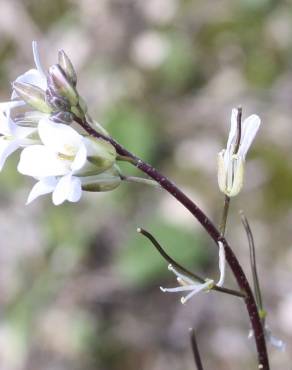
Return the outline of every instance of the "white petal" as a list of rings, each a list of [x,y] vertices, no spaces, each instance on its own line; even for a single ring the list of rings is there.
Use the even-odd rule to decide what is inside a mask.
[[[38,71],[43,78],[44,79],[46,79],[46,75],[42,66],[41,61],[40,63],[40,58],[38,50],[37,42],[36,41],[32,41],[32,45],[34,61]]]
[[[27,138],[27,137],[35,132],[37,132],[37,128],[27,127],[22,127],[15,124],[15,125],[11,130],[12,135],[16,138],[21,140]]]
[[[19,163],[17,168],[19,172],[25,175],[36,177],[61,176],[66,174],[69,172],[70,164],[72,162],[62,159],[60,159],[57,154],[42,145],[32,145],[24,149],[21,154]]]
[[[2,112],[0,110],[0,132],[2,135],[9,136],[11,135],[11,127],[10,122],[6,115]]]
[[[36,129],[36,128],[27,127],[23,127],[19,126],[11,119],[10,114],[10,110],[8,107],[4,114],[1,110],[0,113],[0,132],[7,136],[12,136],[18,139],[22,139],[25,138],[30,135],[37,130]]]
[[[53,193],[53,202],[56,206],[61,204],[66,200],[68,200],[72,202],[76,202],[80,199],[82,191],[81,190],[81,184],[80,180],[76,177],[72,176],[72,174],[68,174],[68,175],[62,177],[59,181]]]
[[[163,292],[171,292],[169,293],[176,292],[192,291],[196,290],[201,287],[202,284],[198,283],[191,285],[185,285],[177,287],[171,288],[166,288],[160,287],[160,290]]]
[[[219,250],[219,265],[220,277],[218,283],[217,281],[217,286],[223,286],[225,278],[225,268],[226,264],[225,253],[225,248],[223,243],[222,242],[218,242]]]
[[[53,122],[47,119],[40,120],[38,128],[40,137],[45,146],[46,146],[58,153],[61,153],[70,156],[75,156],[83,142],[82,136],[76,131],[74,129],[67,125]]]
[[[22,106],[23,104],[23,102],[18,100],[19,101],[15,100],[17,101],[12,101],[4,102],[0,103],[0,111],[4,112],[4,111],[8,112],[7,111],[12,109],[16,107]]]
[[[242,135],[241,142],[238,154],[244,158],[245,158],[247,152],[260,126],[261,121],[258,115],[250,115],[245,121],[244,119],[242,130]]]
[[[71,184],[71,188],[68,195],[67,199],[71,202],[77,202],[80,200],[82,193],[81,182],[79,178],[74,176],[72,178]]]
[[[36,69],[31,69],[28,71],[16,78],[15,82],[28,83],[32,85],[36,86],[42,89],[42,90],[46,90],[47,86],[47,84],[46,80],[40,72]],[[19,96],[17,94],[14,90],[11,97],[13,99]]]
[[[19,101],[12,101],[10,102],[0,103],[0,133],[3,135],[8,136],[13,135],[13,131],[17,126],[10,117],[10,111],[15,107],[17,107],[23,105],[23,103]]]
[[[19,142],[16,140],[9,140],[4,137],[0,137],[0,171],[1,171],[4,165],[7,158],[15,151],[19,148]]]
[[[45,177],[47,178],[43,178],[35,184],[30,193],[27,200],[27,205],[40,196],[43,195],[53,192],[57,183],[57,181],[55,177]]]
[[[217,165],[218,173],[217,171],[219,190],[220,188],[221,192],[225,193],[227,185],[227,169],[225,166],[224,156],[225,154],[225,149],[224,149],[218,153],[217,161]]]
[[[211,286],[215,283],[211,280],[208,281],[204,283],[194,287],[193,291],[189,293],[186,297],[182,297],[181,299],[181,303],[183,304],[185,303],[196,294],[200,292],[211,288]]]
[[[87,157],[87,153],[86,146],[83,144],[82,143],[79,149],[71,166],[72,171],[77,171],[79,170],[85,165]]]

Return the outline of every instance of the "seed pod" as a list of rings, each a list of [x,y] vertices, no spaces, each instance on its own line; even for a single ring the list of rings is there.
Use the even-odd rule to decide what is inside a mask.
[[[46,95],[44,91],[38,87],[27,83],[18,82],[14,82],[13,84],[13,88],[17,95],[24,101],[29,105],[39,111],[44,113],[48,113],[52,112],[52,108],[50,106],[46,101]]]
[[[77,75],[71,61],[67,55],[64,51],[65,50],[59,50],[58,55],[58,62],[59,64],[74,87],[76,87],[77,81]]]

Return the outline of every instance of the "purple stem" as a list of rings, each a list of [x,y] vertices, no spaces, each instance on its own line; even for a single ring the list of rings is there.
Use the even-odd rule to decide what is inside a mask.
[[[225,248],[226,259],[230,267],[241,290],[246,293],[246,297],[244,299],[249,316],[255,339],[258,356],[258,369],[265,370],[270,370],[264,332],[253,293],[245,274],[239,262],[225,238],[220,233],[213,223],[197,205],[188,197],[170,180],[161,174],[153,167],[140,159],[123,147],[112,138],[101,134],[97,132],[90,126],[86,120],[82,120],[75,116],[75,121],[78,122],[83,129],[92,136],[98,138],[102,138],[112,144],[115,148],[118,155],[128,158],[130,162],[143,172],[156,181],[163,188],[175,198],[196,218],[216,244],[218,247],[218,242],[221,241]]]

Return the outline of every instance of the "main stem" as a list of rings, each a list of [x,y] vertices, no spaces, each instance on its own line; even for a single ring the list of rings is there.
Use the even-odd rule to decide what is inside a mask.
[[[115,147],[117,154],[123,157],[128,158],[130,162],[143,172],[156,181],[168,192],[175,198],[196,218],[216,244],[218,247],[218,242],[220,241],[224,244],[226,259],[232,271],[241,290],[242,290],[246,293],[246,297],[244,299],[254,334],[258,356],[258,368],[262,370],[270,370],[264,333],[257,306],[250,286],[243,270],[231,248],[226,240],[212,222],[199,207],[168,178],[161,174],[153,167],[136,156],[123,147],[112,138],[99,133],[90,126],[86,120],[75,117],[75,121],[79,123],[87,133],[97,138],[102,138],[110,143]]]

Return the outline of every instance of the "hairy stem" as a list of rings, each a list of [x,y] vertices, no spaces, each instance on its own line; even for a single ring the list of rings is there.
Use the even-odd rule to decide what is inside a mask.
[[[230,267],[241,290],[245,292],[246,296],[244,300],[249,315],[250,321],[254,334],[258,356],[258,368],[262,370],[270,370],[269,363],[265,339],[264,332],[253,293],[245,274],[240,264],[227,241],[213,223],[203,211],[169,179],[160,173],[153,167],[130,152],[110,137],[98,133],[85,121],[75,116],[75,119],[86,132],[94,137],[103,139],[111,143],[117,151],[118,155],[129,158],[131,163],[158,183],[184,206],[194,216],[217,245],[220,240],[224,244],[226,259]]]

